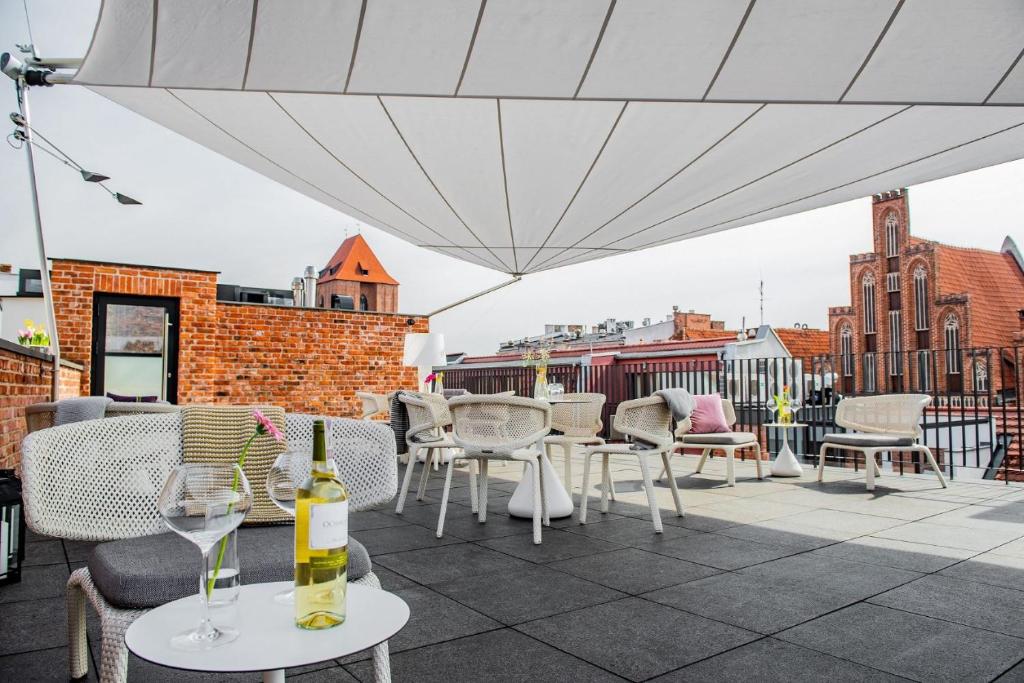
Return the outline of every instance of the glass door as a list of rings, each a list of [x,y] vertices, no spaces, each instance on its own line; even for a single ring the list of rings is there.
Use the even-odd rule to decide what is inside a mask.
[[[94,298],[93,343],[91,389],[92,395],[109,395],[120,400],[152,401],[163,400],[175,403],[177,399],[178,300],[166,298],[96,294]]]

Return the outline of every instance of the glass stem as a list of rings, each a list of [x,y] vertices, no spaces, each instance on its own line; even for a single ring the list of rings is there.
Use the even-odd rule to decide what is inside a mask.
[[[215,630],[209,618],[209,607],[210,595],[207,589],[207,578],[209,549],[202,550],[202,567],[200,587],[201,606],[201,622],[196,632],[197,638],[201,640],[211,640],[215,635]]]

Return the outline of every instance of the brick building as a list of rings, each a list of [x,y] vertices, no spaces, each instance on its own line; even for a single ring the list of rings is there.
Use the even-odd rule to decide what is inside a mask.
[[[317,306],[321,308],[333,308],[332,295],[350,296],[356,310],[393,313],[398,311],[398,282],[387,273],[363,237],[359,234],[345,239],[328,263],[319,273],[317,284]]]
[[[911,235],[907,189],[900,189],[873,196],[872,208],[873,251],[850,256],[851,305],[829,308],[829,335],[832,354],[838,357],[843,392],[909,391],[996,394],[1011,386],[1019,353],[1012,348],[1024,342],[1024,264],[1011,238],[1007,237],[1000,252],[946,245]]]

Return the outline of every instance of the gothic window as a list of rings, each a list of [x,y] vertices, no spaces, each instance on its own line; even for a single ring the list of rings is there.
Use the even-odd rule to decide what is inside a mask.
[[[868,393],[872,393],[876,391],[875,382],[876,384],[876,355],[873,353],[865,353],[863,356],[864,372],[864,391]]]
[[[899,272],[891,272],[886,274],[887,288],[887,292],[891,293],[900,291]]]
[[[946,318],[944,326],[946,364],[947,374],[960,374],[961,370],[960,343],[960,324],[957,316],[951,313]]]
[[[898,310],[889,311],[889,338],[890,342],[889,371],[890,375],[895,375],[902,374],[901,351],[902,353],[901,338],[901,312]]]
[[[923,266],[919,266],[915,269],[913,277],[914,281],[915,303],[915,330],[920,331],[929,329],[928,316],[928,301],[927,272]]]
[[[899,255],[899,240],[898,221],[894,212],[890,212],[887,216],[885,221],[886,235],[886,253],[887,257],[894,257]]]
[[[984,359],[978,359],[974,360],[974,391],[978,393],[988,392],[988,374],[987,365]]]
[[[854,362],[853,351],[853,334],[852,327],[847,323],[842,326],[840,333],[840,351],[842,367],[844,376],[849,377],[853,375],[853,366]]]
[[[864,330],[865,334],[871,334],[876,332],[875,317],[875,283],[873,274],[869,273],[864,277],[862,284],[863,300]]]
[[[918,350],[917,357],[919,390],[923,392],[929,392],[931,389],[931,352],[927,350]]]

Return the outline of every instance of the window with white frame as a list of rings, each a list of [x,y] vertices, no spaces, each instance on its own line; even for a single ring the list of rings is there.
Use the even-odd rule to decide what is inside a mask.
[[[872,273],[868,273],[864,278],[862,282],[863,301],[864,331],[867,334],[876,333],[875,314],[875,281]]]
[[[922,266],[918,266],[914,272],[915,312],[915,330],[920,331],[929,329],[928,312],[928,301],[927,270]]]
[[[863,355],[864,375],[864,391],[870,393],[876,391],[875,382],[876,384],[876,357],[874,353],[866,353]]]
[[[974,391],[977,393],[988,392],[988,370],[985,358],[976,358],[973,365],[974,385]]]
[[[853,354],[853,334],[852,327],[847,323],[842,326],[840,333],[840,351],[843,374],[846,377],[853,376],[854,359]]]
[[[887,292],[891,293],[900,291],[900,281],[898,272],[891,272],[886,275]]]
[[[960,343],[960,324],[957,316],[951,313],[946,318],[944,325],[946,368],[947,374],[960,374],[961,370]]]
[[[931,390],[931,353],[927,350],[919,350],[917,353],[918,383],[918,389],[923,392],[927,392]]]
[[[891,257],[898,256],[899,252],[899,227],[897,218],[895,212],[890,212],[887,216],[885,221],[886,233],[886,253],[887,257]]]
[[[890,375],[902,374],[901,351],[902,353],[901,312],[898,310],[893,310],[888,312],[889,326],[889,339],[890,343],[889,368]]]

